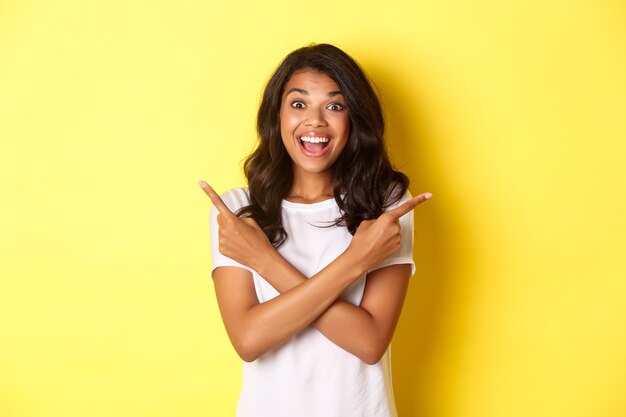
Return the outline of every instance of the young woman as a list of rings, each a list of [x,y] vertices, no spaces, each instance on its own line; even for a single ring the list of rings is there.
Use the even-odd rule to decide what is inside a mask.
[[[415,269],[412,257],[414,207],[432,196],[428,192],[411,199],[406,176],[392,167],[383,143],[384,123],[379,101],[365,74],[351,57],[333,45],[317,44],[291,52],[278,67],[265,88],[257,119],[259,145],[243,165],[249,187],[232,189],[220,197],[206,182],[199,182],[214,204],[210,217],[214,285],[221,314],[232,345],[244,361],[242,388],[236,414],[240,417],[386,417],[396,416],[390,377],[388,347],[401,312],[409,280]]]

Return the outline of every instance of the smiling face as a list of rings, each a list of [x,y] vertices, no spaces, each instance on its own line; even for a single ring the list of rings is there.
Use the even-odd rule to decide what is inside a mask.
[[[285,85],[280,107],[280,121],[282,141],[293,162],[294,175],[326,173],[330,174],[332,166],[338,158],[347,143],[350,132],[350,122],[349,115],[345,100],[338,86],[334,80],[324,73],[312,70],[296,71]]]

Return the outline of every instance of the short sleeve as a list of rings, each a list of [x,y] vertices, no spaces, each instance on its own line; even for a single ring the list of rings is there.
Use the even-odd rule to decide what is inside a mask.
[[[401,229],[401,249],[381,263],[368,270],[368,273],[374,270],[387,266],[397,264],[411,264],[411,276],[415,275],[416,267],[413,259],[414,227],[414,211],[413,210],[399,218]],[[386,211],[391,210],[401,205],[412,198],[411,193],[407,190],[401,199],[396,203],[388,207]]]
[[[218,210],[213,206],[210,211],[210,232],[211,254],[212,262],[211,275],[213,278],[213,273],[216,268],[223,266],[233,266],[245,269],[253,273],[254,270],[220,253],[219,248],[219,226],[217,220]],[[244,189],[239,188],[228,191],[221,196],[221,197],[225,204],[234,212],[247,204],[247,195]]]

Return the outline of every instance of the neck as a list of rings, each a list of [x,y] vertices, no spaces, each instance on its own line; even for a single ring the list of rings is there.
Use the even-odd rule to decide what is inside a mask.
[[[316,173],[304,173],[294,170],[294,174],[293,183],[287,199],[291,201],[298,202],[312,203],[322,201],[333,197],[333,191],[332,176],[330,172]]]

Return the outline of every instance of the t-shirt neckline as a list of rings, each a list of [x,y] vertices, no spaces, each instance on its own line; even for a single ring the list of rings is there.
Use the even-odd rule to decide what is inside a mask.
[[[289,201],[285,199],[282,200],[282,206],[284,207],[302,209],[316,209],[328,207],[336,206],[336,202],[334,198],[329,199],[318,202],[312,203],[298,203]]]

